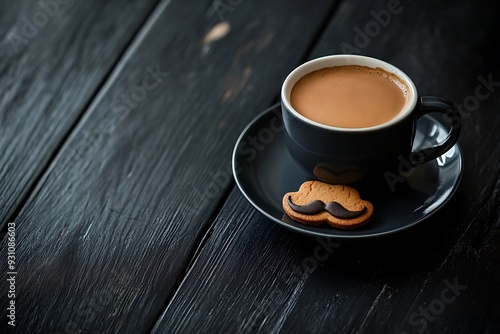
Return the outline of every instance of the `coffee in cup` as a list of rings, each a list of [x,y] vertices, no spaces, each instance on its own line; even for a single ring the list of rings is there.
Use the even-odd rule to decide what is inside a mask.
[[[292,107],[306,118],[329,126],[345,128],[365,128],[385,123],[389,121],[402,111],[409,100],[409,88],[399,77],[380,68],[370,68],[365,66],[351,65],[343,65],[345,66],[329,67],[314,71],[300,78],[292,88],[290,99]]]

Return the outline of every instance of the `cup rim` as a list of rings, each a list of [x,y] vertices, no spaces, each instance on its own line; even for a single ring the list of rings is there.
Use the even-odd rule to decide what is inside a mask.
[[[340,54],[326,56],[313,59],[297,67],[291,72],[287,76],[283,83],[281,91],[281,101],[289,112],[297,118],[311,125],[325,129],[346,132],[365,132],[383,129],[398,123],[410,115],[417,105],[418,96],[416,87],[412,80],[401,70],[395,66],[379,59],[362,55]],[[316,70],[328,67],[342,66],[344,65],[353,65],[366,66],[372,68],[380,68],[399,77],[408,87],[410,95],[410,99],[403,109],[393,118],[388,122],[369,127],[349,128],[326,125],[312,120],[297,112],[292,106],[290,100],[290,94],[293,87],[297,81],[305,75]]]

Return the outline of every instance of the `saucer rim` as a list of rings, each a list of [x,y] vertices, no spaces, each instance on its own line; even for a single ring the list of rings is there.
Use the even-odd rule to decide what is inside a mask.
[[[236,169],[236,161],[238,148],[242,140],[246,137],[249,130],[262,118],[273,111],[272,110],[280,106],[279,102],[261,112],[252,119],[242,131],[235,143],[232,155],[232,170],[234,179],[240,191],[249,203],[262,214],[274,222],[285,228],[294,232],[313,237],[324,237],[334,239],[368,239],[381,237],[391,235],[408,229],[426,220],[431,217],[447,204],[451,200],[458,189],[461,183],[463,175],[463,157],[462,152],[458,143],[451,147],[456,149],[457,161],[459,172],[451,190],[447,195],[443,202],[421,217],[403,226],[389,231],[373,233],[364,235],[331,235],[336,231],[333,229],[328,232],[318,232],[291,225],[275,217],[267,212],[254,202],[247,193],[242,185]],[[426,117],[431,119],[436,123],[443,126],[441,122],[437,121],[434,117],[427,115]],[[434,160],[430,160],[427,164]]]

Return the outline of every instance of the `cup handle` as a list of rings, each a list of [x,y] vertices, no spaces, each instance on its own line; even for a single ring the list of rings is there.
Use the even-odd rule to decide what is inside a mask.
[[[415,166],[436,159],[445,153],[454,146],[460,135],[462,124],[462,118],[455,104],[441,97],[429,96],[423,96],[419,98],[416,113],[416,123],[423,116],[432,112],[443,112],[451,123],[451,129],[447,137],[444,142],[437,146],[419,150],[410,154],[409,161]]]

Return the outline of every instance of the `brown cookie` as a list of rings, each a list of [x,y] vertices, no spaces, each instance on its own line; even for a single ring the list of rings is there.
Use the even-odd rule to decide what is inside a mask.
[[[342,185],[333,185],[318,181],[307,181],[301,185],[300,189],[296,192],[291,192],[284,195],[282,203],[285,213],[294,220],[307,225],[319,226],[328,224],[334,227],[344,229],[352,229],[364,225],[370,220],[373,214],[374,208],[370,202],[361,199],[358,191],[351,187]]]

